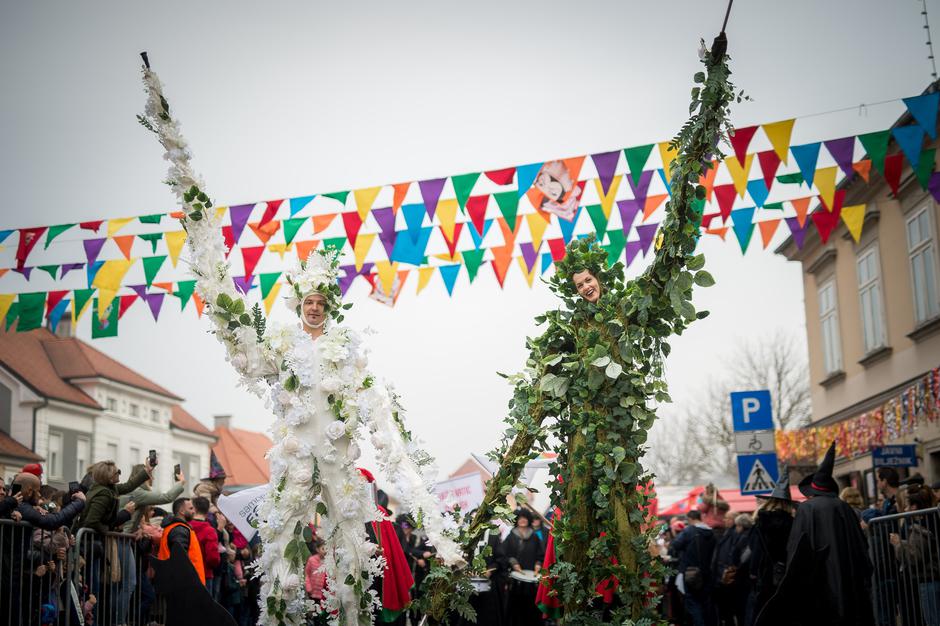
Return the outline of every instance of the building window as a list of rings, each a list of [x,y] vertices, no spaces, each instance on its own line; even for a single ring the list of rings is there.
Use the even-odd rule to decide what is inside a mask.
[[[138,447],[132,447],[129,449],[130,457],[130,461],[131,465],[139,464],[144,462],[144,458],[141,453],[141,449]]]
[[[86,437],[78,437],[76,440],[76,467],[74,476],[78,479],[84,476],[90,464],[90,449],[91,451],[90,440]]]
[[[908,218],[906,227],[911,272],[915,319],[917,325],[940,315],[940,301],[938,297],[936,262],[936,254],[929,208],[932,204],[923,207]]]
[[[824,368],[826,376],[842,371],[842,360],[836,300],[835,281],[831,279],[819,288],[818,293],[820,322],[822,335]]]
[[[139,405],[132,402],[129,406],[129,412],[132,417],[139,417]]]
[[[886,343],[884,318],[881,295],[878,247],[873,245],[862,252],[857,259],[857,269],[861,316],[865,353],[868,354],[880,348],[884,347]]]
[[[109,397],[107,399],[107,406],[108,410],[115,412],[117,411],[117,401],[115,398]]]
[[[160,414],[158,410],[156,409],[151,409],[150,413],[152,421],[157,422],[159,421]]]
[[[61,479],[63,476],[62,460],[63,454],[63,437],[61,433],[56,433],[50,432],[48,440],[48,470],[50,479]]]
[[[119,463],[118,456],[118,443],[107,443],[107,460],[111,460],[117,464]]]

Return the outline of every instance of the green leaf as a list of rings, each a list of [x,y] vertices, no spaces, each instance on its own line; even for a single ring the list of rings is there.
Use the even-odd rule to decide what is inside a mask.
[[[612,379],[616,379],[619,377],[623,370],[622,366],[616,362],[610,362],[606,368],[605,373],[608,377]]]
[[[326,504],[322,502],[317,502],[316,507],[316,513],[324,516],[328,515],[328,510]]]
[[[709,287],[714,285],[715,281],[709,272],[703,270],[697,272],[694,277],[695,284],[701,287]]]
[[[615,464],[619,464],[623,461],[626,456],[626,450],[620,446],[615,446],[611,452],[615,462]]]
[[[590,364],[597,367],[604,367],[608,365],[611,361],[610,356],[604,356],[596,359]]]

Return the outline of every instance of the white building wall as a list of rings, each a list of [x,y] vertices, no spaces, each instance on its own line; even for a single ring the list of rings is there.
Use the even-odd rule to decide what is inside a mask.
[[[43,400],[23,383],[4,368],[0,366],[0,382],[11,391],[11,402],[12,406],[11,417],[11,437],[28,448],[33,448],[33,408],[41,404]]]

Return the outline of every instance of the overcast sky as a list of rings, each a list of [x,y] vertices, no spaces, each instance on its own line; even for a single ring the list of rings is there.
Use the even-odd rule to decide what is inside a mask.
[[[148,50],[195,155],[194,162],[219,206],[479,171],[660,141],[670,138],[685,120],[699,37],[711,41],[722,23],[724,1],[627,2],[354,2],[17,2],[3,0],[0,10],[0,187],[5,197],[0,229],[166,212],[174,201],[162,182],[166,169],[160,146],[134,120],[144,105],[137,52]],[[502,291],[488,270],[471,286],[463,274],[451,299],[438,278],[418,297],[412,277],[394,310],[372,301],[362,280],[347,296],[356,305],[347,319],[350,326],[374,328],[372,366],[401,392],[412,429],[424,439],[445,473],[455,469],[471,451],[486,451],[497,442],[510,390],[495,371],[516,372],[525,362],[524,337],[535,332],[532,316],[558,304],[543,284],[530,290],[514,267]],[[930,80],[920,3],[913,0],[754,0],[735,4],[728,29],[734,82],[755,99],[733,109],[738,127],[919,94]],[[738,344],[783,329],[804,343],[801,269],[755,244],[743,257],[732,237],[726,242],[706,237],[701,247],[718,284],[696,294],[696,305],[713,313],[675,341],[667,370],[676,405],[661,410],[662,420],[695,403],[717,362]],[[262,402],[237,389],[220,348],[191,310],[178,314],[173,300],[156,325],[142,306],[128,311],[117,339],[97,340],[95,345],[187,399],[185,406],[207,425],[213,414],[233,413],[237,427],[261,430],[272,421]],[[887,128],[904,109],[897,103],[797,120],[793,144]],[[13,273],[0,280],[0,292],[27,290]],[[8,268],[16,238],[10,238],[1,257]],[[940,21],[940,0],[927,2]],[[88,337],[87,316],[79,335]]]

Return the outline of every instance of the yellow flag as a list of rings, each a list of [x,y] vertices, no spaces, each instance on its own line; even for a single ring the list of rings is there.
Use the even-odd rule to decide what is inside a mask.
[[[537,264],[533,264],[533,268],[531,272],[529,271],[524,258],[520,256],[516,258],[521,271],[525,277],[528,284],[530,288],[533,286],[533,282],[536,271]]]
[[[361,269],[364,264],[367,255],[376,237],[376,234],[359,234],[356,239],[356,243],[354,248],[355,264],[357,271]]]
[[[16,297],[16,294],[0,294],[0,322],[2,322],[5,318],[8,313],[10,308]]]
[[[538,213],[533,213],[525,216],[528,224],[531,236],[532,245],[535,250],[539,250],[545,230],[546,230],[549,223]]]
[[[659,150],[662,160],[664,172],[667,181],[671,180],[671,162],[675,159],[678,154],[677,150],[670,149],[669,142],[662,142],[658,144]]]
[[[98,293],[98,316],[99,320],[104,320],[108,318],[110,313],[110,306],[116,296],[117,291],[106,289],[100,289]]]
[[[134,263],[135,259],[106,260],[95,275],[92,286],[99,289],[99,298],[98,310],[100,319],[105,319],[108,313],[107,309],[115,297],[123,279],[127,272]]]
[[[110,238],[122,228],[130,222],[134,218],[117,218],[108,220],[108,224],[107,237]]]
[[[816,187],[828,210],[832,212],[836,182],[837,166],[822,168],[816,170],[813,180]]]
[[[436,211],[436,215],[442,228],[443,233],[448,241],[453,241],[454,237],[456,215],[458,208],[458,201],[455,199],[439,200]]]
[[[599,179],[594,180],[601,206],[605,217],[609,220],[612,207],[622,176],[615,176],[613,179],[606,195],[603,192],[603,188]]]
[[[217,222],[222,219],[222,218],[228,210],[228,207],[217,207],[216,209],[215,218]]]
[[[735,189],[740,197],[744,198],[747,188],[748,177],[753,161],[754,153],[749,153],[746,157],[743,168],[737,158],[727,157],[724,162],[732,179]]]
[[[420,293],[428,284],[436,269],[434,266],[418,267],[418,276],[419,274],[417,289],[416,293]]]
[[[187,237],[186,231],[180,230],[182,231],[168,232],[164,234],[164,240],[166,243],[173,268],[176,267],[183,245]]]
[[[360,218],[364,221],[371,210],[376,198],[382,187],[380,186],[355,190],[354,189],[353,193],[357,208]]]
[[[381,286],[382,292],[391,295],[397,273],[398,263],[383,260],[375,262],[375,267]]]
[[[270,290],[268,294],[264,299],[264,305],[266,314],[270,315],[271,309],[273,305],[282,286],[282,283],[278,282],[273,285]]]
[[[293,247],[293,242],[288,244],[282,243],[271,244],[267,247],[269,251],[277,253],[283,261],[285,252],[290,251]]]
[[[764,131],[777,155],[783,164],[787,164],[791,135],[795,119],[790,119],[773,123],[762,125]]]
[[[849,206],[841,208],[841,217],[856,243],[859,242],[863,226],[866,207],[864,204]]]

